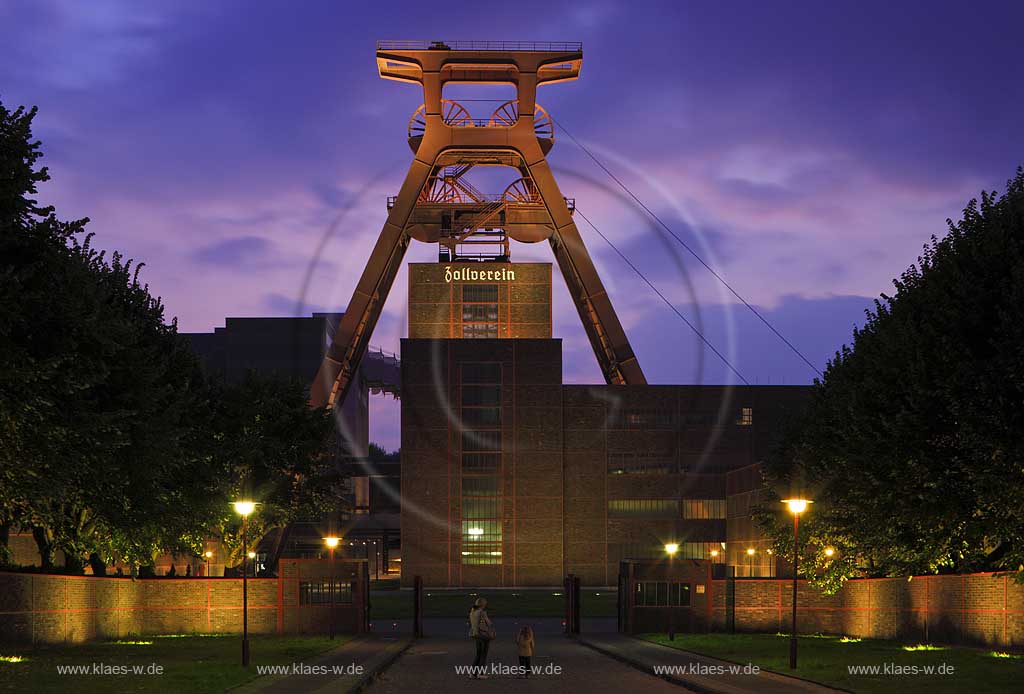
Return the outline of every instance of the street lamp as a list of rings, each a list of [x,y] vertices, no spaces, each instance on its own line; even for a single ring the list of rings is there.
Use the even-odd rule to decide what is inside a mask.
[[[334,560],[336,547],[339,545],[340,539],[335,536],[329,536],[323,538],[326,545],[329,551],[329,631],[330,639],[334,640],[335,634],[335,624],[334,620],[335,602],[335,597],[334,593],[335,587],[335,564]]]
[[[673,559],[680,546],[676,543],[666,543],[664,548],[669,558],[668,594],[668,604],[669,617],[668,640],[674,640],[675,632],[675,613],[672,603],[672,593],[671,588],[673,576]]]
[[[753,559],[755,552],[755,548],[747,548],[746,552],[748,556],[748,576],[753,578],[753,569],[752,565]]]
[[[242,651],[242,665],[246,668],[249,664],[249,648],[247,622],[247,559],[249,555],[247,543],[247,533],[248,517],[255,509],[255,502],[243,500],[233,502],[234,511],[242,516],[243,563],[243,628]]]
[[[832,547],[827,547],[824,551],[825,555],[830,558],[834,555],[835,551]]]
[[[203,553],[206,561],[206,575],[208,579],[210,576],[210,562],[213,555],[213,551],[207,550]]]
[[[797,498],[782,501],[793,515],[794,545],[792,591],[792,618],[790,648],[790,669],[796,669],[797,665],[797,582],[799,558],[798,547],[799,525],[799,515],[806,511],[808,506],[813,501]]]

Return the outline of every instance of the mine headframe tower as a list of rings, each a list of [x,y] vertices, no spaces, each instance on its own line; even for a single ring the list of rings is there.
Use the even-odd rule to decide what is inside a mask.
[[[398,195],[388,199],[388,217],[311,387],[311,405],[331,407],[345,398],[411,240],[439,244],[439,261],[509,260],[509,239],[525,243],[549,242],[607,383],[612,384],[644,384],[646,380],[573,219],[574,202],[562,196],[545,157],[554,144],[554,121],[536,101],[537,86],[578,79],[582,62],[581,43],[510,42],[453,42],[379,41],[376,56],[381,78],[422,85],[425,100],[408,122],[408,142],[415,155]],[[441,97],[445,83],[514,84],[518,98],[501,104],[488,119],[473,119],[461,104]],[[481,193],[465,175],[479,166],[509,166],[519,171],[519,177],[498,196]]]

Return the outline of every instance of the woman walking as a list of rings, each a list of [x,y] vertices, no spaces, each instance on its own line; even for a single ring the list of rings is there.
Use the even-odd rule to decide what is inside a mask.
[[[477,669],[473,671],[472,677],[486,680],[487,676],[481,672],[486,663],[490,641],[495,638],[495,632],[491,621],[486,611],[487,602],[485,598],[479,597],[475,602],[469,613],[470,636],[476,643],[476,654],[473,664]]]

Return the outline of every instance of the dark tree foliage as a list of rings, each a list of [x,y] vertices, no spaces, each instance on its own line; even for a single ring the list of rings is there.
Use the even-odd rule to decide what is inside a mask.
[[[91,247],[91,235],[82,238],[87,219],[62,223],[51,208],[36,204],[37,185],[49,179],[45,168],[35,169],[42,152],[30,133],[35,110],[8,110],[0,104],[0,536],[0,563],[7,559],[6,539],[12,526],[32,531],[47,568],[59,549],[73,571],[87,559],[98,574],[114,559],[136,566],[150,564],[156,552],[198,552],[207,536],[234,527],[229,502],[244,492],[265,503],[265,524],[284,523],[299,515],[309,515],[324,498],[315,493],[329,442],[330,421],[323,411],[309,410],[300,386],[249,383],[228,388],[208,384],[174,323],[165,323],[163,304],[138,280],[141,267],[115,253],[109,257]]]
[[[1003,195],[983,193],[980,204],[973,199],[942,240],[933,237],[916,264],[894,281],[895,292],[877,300],[864,325],[830,362],[802,418],[793,423],[766,467],[769,480],[782,495],[797,489],[817,500],[804,520],[808,564],[816,566],[823,582],[834,587],[853,574],[900,575],[949,571],[1019,570],[1024,561],[1024,344],[1024,169],[1019,169]],[[789,520],[778,518],[777,505],[765,505],[760,519],[778,539],[776,550],[792,555]],[[826,545],[839,550],[831,559],[822,554]]]

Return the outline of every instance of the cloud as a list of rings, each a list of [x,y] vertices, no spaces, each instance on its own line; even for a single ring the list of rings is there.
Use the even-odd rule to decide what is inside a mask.
[[[194,251],[191,255],[192,260],[200,264],[242,269],[266,265],[274,251],[274,244],[268,240],[257,236],[242,236],[222,240]]]

